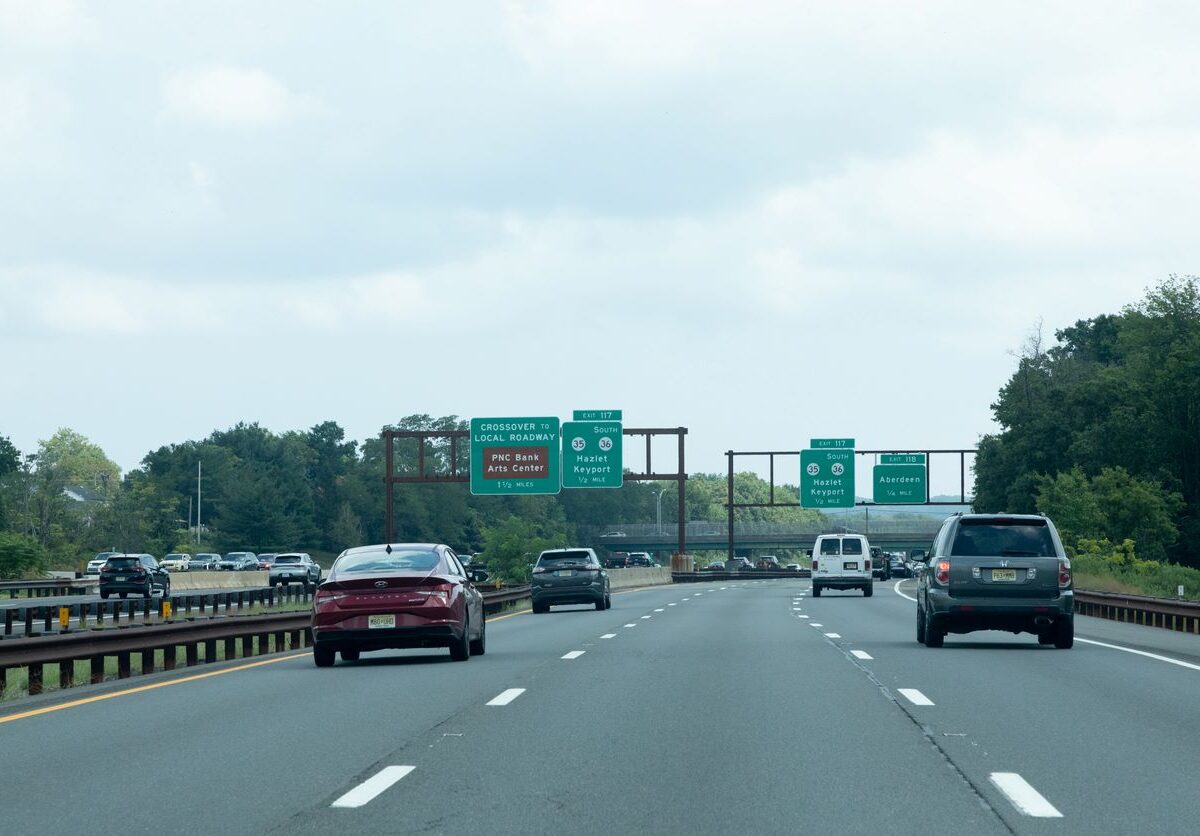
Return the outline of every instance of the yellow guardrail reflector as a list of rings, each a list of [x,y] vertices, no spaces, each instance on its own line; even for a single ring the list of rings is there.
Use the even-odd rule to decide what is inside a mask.
[[[60,627],[65,630],[69,628],[70,612],[69,607],[59,607],[58,618]]]

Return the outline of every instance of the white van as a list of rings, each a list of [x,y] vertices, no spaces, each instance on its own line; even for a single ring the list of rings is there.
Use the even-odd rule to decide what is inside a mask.
[[[865,597],[873,596],[873,586],[870,547],[866,536],[851,534],[828,534],[818,536],[813,548],[811,573],[813,597],[819,597],[822,589],[862,589]]]

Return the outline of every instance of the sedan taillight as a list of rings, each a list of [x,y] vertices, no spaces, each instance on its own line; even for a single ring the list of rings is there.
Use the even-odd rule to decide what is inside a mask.
[[[950,562],[947,560],[941,560],[936,564],[935,571],[935,578],[938,583],[943,584],[949,584]]]
[[[348,593],[343,591],[337,590],[318,589],[314,602],[314,606],[318,606],[322,604],[335,602],[344,598],[348,597]]]
[[[1072,581],[1071,572],[1071,568],[1069,559],[1063,558],[1059,560],[1058,575],[1058,585],[1060,589],[1064,589],[1070,586]]]

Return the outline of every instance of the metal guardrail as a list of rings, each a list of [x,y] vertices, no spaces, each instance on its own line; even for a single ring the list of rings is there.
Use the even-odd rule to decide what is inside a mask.
[[[1076,612],[1085,615],[1191,633],[1200,634],[1200,602],[1113,593],[1099,592],[1075,589],[1074,595]]]
[[[20,597],[19,593],[24,592],[28,598],[56,595],[87,594],[99,581],[85,578],[78,579],[62,578],[50,578],[48,579],[0,581],[0,593],[7,592],[10,599]]]
[[[10,669],[27,669],[27,690],[31,696],[44,692],[45,665],[59,664],[59,688],[68,688],[76,685],[75,662],[88,662],[88,683],[98,684],[106,678],[106,658],[117,657],[117,678],[132,676],[132,654],[140,654],[141,674],[177,668],[179,648],[183,649],[185,666],[201,664],[201,646],[204,664],[214,663],[222,656],[216,643],[223,642],[224,659],[243,658],[311,646],[310,611],[256,615],[230,615],[183,621],[160,621],[156,623],[128,623],[105,629],[75,629],[0,642],[0,695],[7,689]],[[215,594],[174,596],[181,599],[199,599],[198,614],[205,615],[205,603],[209,603],[214,617],[221,598],[227,607],[248,601],[274,602],[274,588]],[[485,609],[494,610],[529,597],[529,585],[483,591]],[[111,603],[115,605],[143,603],[143,613],[149,618],[149,599]],[[312,593],[305,591],[291,600],[308,600]],[[104,606],[105,602],[98,603],[79,607]],[[161,651],[163,660],[159,666],[157,653]]]

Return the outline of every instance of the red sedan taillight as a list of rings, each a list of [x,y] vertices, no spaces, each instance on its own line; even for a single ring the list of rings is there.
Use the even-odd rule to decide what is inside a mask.
[[[935,578],[938,583],[943,584],[949,584],[950,562],[947,560],[941,560],[936,564],[935,571]]]
[[[1063,558],[1059,560],[1058,575],[1058,585],[1060,589],[1065,589],[1071,585],[1071,568],[1069,559]]]
[[[320,606],[321,604],[332,603],[348,597],[348,593],[340,590],[335,590],[319,588],[314,599],[314,606]]]

